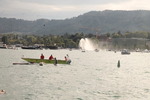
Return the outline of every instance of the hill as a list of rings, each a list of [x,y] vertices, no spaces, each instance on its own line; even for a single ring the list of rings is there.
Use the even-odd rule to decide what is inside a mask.
[[[150,11],[144,10],[127,11],[119,10],[114,10],[116,11],[110,10],[107,10],[103,11],[92,11],[84,14],[77,17],[74,17],[70,19],[60,20],[54,20],[40,19],[33,21],[29,21],[21,19],[9,18],[0,18],[0,33],[16,32],[20,32],[26,34],[55,34],[74,33],[80,32],[87,33],[94,33],[92,34],[99,33],[97,34],[105,33],[109,32],[110,33],[121,31],[121,32],[132,31],[130,32],[137,31],[145,31],[150,32],[150,19],[149,21],[150,15]]]

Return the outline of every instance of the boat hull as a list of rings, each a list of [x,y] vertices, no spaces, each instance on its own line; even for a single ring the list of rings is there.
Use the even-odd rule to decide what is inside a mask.
[[[24,60],[31,63],[41,63],[41,62],[49,64],[55,64],[55,60],[44,59],[40,59],[30,58],[21,58]],[[70,64],[71,62],[72,61],[59,60],[57,60],[57,64]]]
[[[129,55],[131,53],[127,50],[125,49],[123,50],[122,50],[121,54],[124,55]]]

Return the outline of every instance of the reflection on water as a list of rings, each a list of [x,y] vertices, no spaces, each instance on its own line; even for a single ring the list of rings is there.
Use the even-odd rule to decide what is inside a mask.
[[[0,89],[6,90],[6,94],[0,96],[0,100],[60,100],[117,100],[146,100],[150,99],[150,84],[149,86],[150,80],[150,64],[149,60],[150,54],[148,53],[140,53],[134,52],[130,55],[121,55],[120,52],[115,53],[108,51],[101,51],[97,52],[93,51],[88,51],[83,53],[79,50],[71,50],[73,51],[65,50],[0,50]],[[41,53],[45,54],[45,58],[48,58],[51,54],[58,59],[64,59],[65,54],[69,54],[72,61],[71,65],[60,65],[56,66],[49,64],[42,66],[37,65],[39,64],[31,65],[12,65],[12,63],[17,62],[26,62],[21,60],[22,54],[26,57],[39,58]],[[120,60],[120,68],[117,67],[118,60]]]

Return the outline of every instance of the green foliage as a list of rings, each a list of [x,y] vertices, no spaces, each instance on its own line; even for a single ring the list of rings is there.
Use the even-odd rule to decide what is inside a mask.
[[[141,48],[144,49],[150,49],[149,38],[150,40],[150,32],[139,32],[141,31],[133,32],[128,32],[122,33],[119,31],[115,33],[108,33],[99,35],[89,34],[79,33],[71,34],[67,33],[63,35],[31,35],[13,34],[0,34],[1,40],[3,43],[12,45],[19,44],[27,45],[42,44],[46,46],[57,46],[63,48],[78,48],[78,45],[81,38],[91,38],[91,40],[95,43],[93,44],[98,44],[99,42],[103,42],[102,46],[105,48],[110,47],[112,47],[116,49],[126,48],[131,49]]]
[[[46,46],[56,46],[64,48],[78,48],[78,46],[80,39],[84,37],[88,37],[88,35],[84,35],[83,33],[69,34],[67,33],[63,35],[39,35],[41,36],[37,35],[30,35],[14,34],[1,34],[0,37],[2,37],[1,41],[4,43],[13,45],[16,44],[22,44],[27,46],[37,44],[44,44]],[[92,35],[92,36],[96,37],[93,35]]]
[[[8,44],[8,40],[7,36],[3,36],[2,38],[2,42],[5,44]]]

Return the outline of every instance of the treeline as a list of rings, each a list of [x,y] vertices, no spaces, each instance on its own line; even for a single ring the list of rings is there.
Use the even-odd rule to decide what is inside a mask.
[[[36,44],[42,44],[45,46],[55,46],[63,48],[78,48],[79,42],[81,38],[90,38],[100,42],[100,43],[104,42],[103,47],[106,48],[113,48],[117,49],[126,48],[133,49],[140,48],[149,49],[150,47],[148,43],[150,38],[150,32],[128,32],[122,33],[119,31],[115,33],[97,34],[87,34],[81,33],[71,34],[67,33],[62,35],[26,35],[14,33],[10,34],[0,34],[1,40],[1,42],[6,43],[4,44],[11,45],[22,44],[26,46],[30,46]]]
[[[63,35],[41,35],[43,36],[37,35],[29,35],[13,34],[2,34],[0,35],[1,39],[1,41],[5,44],[9,45],[22,44],[26,46],[30,46],[36,44],[44,44],[44,46],[55,46],[63,48],[78,48],[78,46],[80,39],[86,37],[90,38],[95,37],[95,35],[89,34],[78,33],[74,34],[69,34],[67,33]]]
[[[113,38],[137,38],[150,39],[150,32],[143,32],[145,31],[141,32],[140,31],[134,32],[128,32],[122,33],[119,31],[116,33],[114,33],[110,36]],[[108,33],[106,34],[111,34],[109,33]]]
[[[121,33],[119,30],[118,32],[110,34],[111,33],[104,34],[103,37],[107,37],[105,38],[109,40],[106,45],[106,42],[105,45],[101,46],[104,48],[113,49],[117,50],[118,48],[118,50],[123,49],[131,49],[129,50],[144,49],[142,50],[146,49],[150,50],[150,32],[139,32],[141,31],[135,32],[129,32]],[[99,40],[101,40],[100,38]]]

